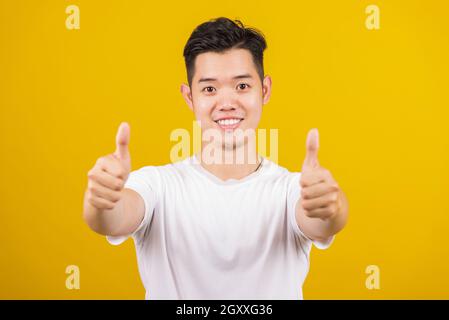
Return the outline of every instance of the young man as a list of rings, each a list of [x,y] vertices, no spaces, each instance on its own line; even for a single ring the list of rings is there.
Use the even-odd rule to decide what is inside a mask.
[[[256,130],[262,113],[262,106],[270,100],[271,78],[263,73],[263,52],[267,45],[262,35],[254,29],[244,27],[240,22],[219,18],[198,26],[191,35],[184,49],[188,83],[181,86],[181,93],[200,124],[203,135],[203,144],[199,153],[185,160],[163,166],[147,166],[132,172],[129,152],[130,128],[125,122],[120,125],[116,138],[117,148],[114,153],[100,158],[89,172],[84,204],[84,219],[93,230],[106,236],[111,244],[120,244],[131,235],[134,239],[140,275],[146,290],[146,299],[302,299],[302,285],[309,270],[309,256],[312,244],[319,248],[327,248],[347,221],[348,209],[347,200],[329,171],[319,166],[317,157],[318,147],[318,132],[315,128],[309,132],[306,143],[307,153],[301,172],[290,172],[271,161],[258,155],[248,136],[231,135],[238,130]],[[213,139],[205,140],[204,135],[208,130],[219,134]],[[235,154],[241,151],[247,156],[244,161],[236,162]]]

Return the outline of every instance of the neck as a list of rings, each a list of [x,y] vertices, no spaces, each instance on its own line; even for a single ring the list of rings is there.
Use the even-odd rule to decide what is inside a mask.
[[[234,150],[223,150],[222,155],[223,153],[223,161],[214,161],[213,163],[209,163],[212,161],[205,161],[205,156],[202,149],[200,154],[196,154],[197,159],[200,159],[201,166],[214,175],[220,179],[225,181],[229,179],[242,179],[254,172],[258,169],[261,163],[261,158],[257,154],[256,150],[251,149],[247,153],[243,153],[246,155],[242,161],[237,162],[233,156],[235,154],[239,154]],[[234,159],[231,161],[225,161],[224,159]]]

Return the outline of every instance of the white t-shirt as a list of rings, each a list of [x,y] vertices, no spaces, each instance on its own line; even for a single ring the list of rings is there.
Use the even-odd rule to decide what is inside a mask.
[[[118,245],[130,236],[134,239],[140,275],[146,291],[146,299],[302,299],[302,286],[309,269],[309,256],[312,244],[321,249],[329,247],[335,237],[331,237],[325,242],[310,241],[301,231],[295,219],[295,206],[300,196],[299,172],[293,173],[264,157],[259,169],[242,179],[231,179],[223,181],[202,167],[195,155],[182,161],[162,166],[147,166],[130,173],[125,187],[134,190],[142,196],[145,204],[145,215],[143,221],[133,234],[125,237],[106,237],[110,243]]]

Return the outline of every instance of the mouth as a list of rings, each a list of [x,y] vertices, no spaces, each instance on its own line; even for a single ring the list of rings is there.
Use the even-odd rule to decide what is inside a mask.
[[[221,119],[213,121],[222,129],[225,130],[232,130],[237,128],[244,119],[242,118],[229,118],[225,119]]]

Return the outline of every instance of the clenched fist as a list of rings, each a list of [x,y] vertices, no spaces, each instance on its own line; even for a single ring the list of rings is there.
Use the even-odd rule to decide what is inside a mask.
[[[301,199],[301,209],[306,216],[312,218],[320,218],[324,220],[334,217],[339,212],[341,205],[341,197],[340,188],[338,184],[334,179],[330,171],[320,166],[318,160],[319,137],[317,129],[311,129],[308,134],[306,144],[306,156],[302,168],[302,173],[300,183],[302,188]]]
[[[128,148],[130,137],[130,128],[128,124],[124,122],[120,124],[116,137],[116,149],[114,153],[101,157],[97,160],[94,166],[88,173],[88,184],[86,194],[86,199],[91,205],[100,210],[109,209],[113,209],[122,196],[122,192],[125,183],[131,170],[131,162]]]

